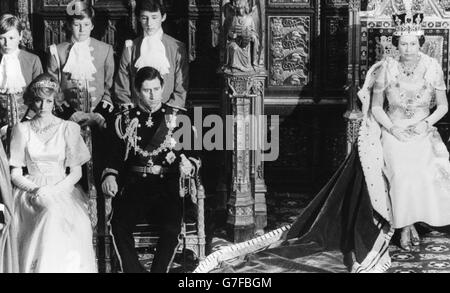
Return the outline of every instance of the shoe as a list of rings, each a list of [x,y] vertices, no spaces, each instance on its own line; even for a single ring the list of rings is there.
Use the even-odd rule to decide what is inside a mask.
[[[410,229],[410,232],[411,242],[413,246],[419,246],[420,244],[420,238],[417,231],[414,226],[413,224]]]
[[[410,234],[410,229],[409,227],[406,227],[402,228],[400,240],[400,246],[403,250],[407,251],[411,251]]]

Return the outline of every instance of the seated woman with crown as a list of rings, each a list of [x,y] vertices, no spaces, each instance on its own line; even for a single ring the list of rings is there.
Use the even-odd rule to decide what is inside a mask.
[[[419,51],[425,40],[424,33],[421,29],[422,14],[417,14],[412,17],[406,14],[395,17],[397,28],[392,41],[400,53],[398,58],[387,58],[378,65],[373,88],[371,113],[381,127],[381,143],[384,162],[383,173],[389,183],[388,190],[392,209],[389,209],[393,228],[401,230],[400,246],[408,251],[420,243],[418,234],[413,224],[423,222],[432,226],[444,226],[450,224],[450,173],[449,154],[437,130],[434,126],[448,112],[448,106],[443,71],[437,60],[426,55]],[[430,113],[435,103],[436,110]],[[383,107],[386,99],[387,107]]]
[[[31,120],[17,124],[12,131],[10,165],[12,169],[11,177],[14,187],[13,194],[15,211],[14,215],[17,226],[17,234],[19,265],[19,272],[34,273],[89,273],[97,271],[95,256],[92,240],[93,234],[85,200],[80,190],[75,185],[81,177],[81,166],[90,159],[90,154],[80,134],[80,126],[74,122],[63,120],[54,116],[52,112],[55,104],[55,98],[59,90],[57,82],[48,74],[42,74],[32,81],[24,96],[25,103],[36,112],[36,116]],[[25,166],[27,170],[27,175],[22,174]]]
[[[393,41],[400,53],[398,58],[387,57],[372,66],[368,73],[363,87],[358,94],[362,102],[364,117],[359,134],[358,143],[332,178],[301,213],[295,223],[274,231],[245,243],[225,248],[211,254],[197,267],[196,272],[204,272],[216,270],[227,261],[242,255],[270,247],[247,259],[246,263],[227,267],[225,272],[296,271],[342,271],[341,262],[329,252],[339,250],[344,254],[344,264],[353,272],[384,272],[390,267],[389,244],[395,229],[401,231],[400,246],[407,251],[419,244],[420,240],[414,224],[423,222],[431,226],[450,226],[450,172],[449,153],[434,125],[447,113],[448,109],[442,68],[437,61],[419,51],[425,40],[421,26],[423,15],[403,14],[394,18],[396,25]],[[328,252],[319,256],[317,252]],[[436,109],[431,113],[435,103]]]

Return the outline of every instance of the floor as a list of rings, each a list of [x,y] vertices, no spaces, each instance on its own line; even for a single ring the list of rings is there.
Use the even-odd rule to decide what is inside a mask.
[[[400,249],[397,245],[393,244],[390,247],[390,253],[392,261],[392,266],[388,273],[450,273],[450,234],[446,233],[435,232],[427,232],[422,238],[420,246],[409,252]],[[289,193],[267,195],[268,215],[268,223],[266,231],[272,230],[294,221],[300,210],[305,207],[311,198],[311,194]],[[175,258],[174,263],[170,271],[175,273],[184,272],[192,272],[196,266],[196,262],[189,252],[185,254],[178,254]],[[224,229],[219,228],[214,231],[213,245],[223,245],[230,244]],[[152,254],[144,251],[140,255],[142,263],[148,270],[151,266]],[[343,272],[340,268],[335,272]],[[320,267],[316,271],[321,272]]]

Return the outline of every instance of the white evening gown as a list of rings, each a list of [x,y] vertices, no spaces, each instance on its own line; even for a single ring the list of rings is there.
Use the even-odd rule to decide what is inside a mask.
[[[436,128],[432,127],[428,133],[415,136],[406,142],[399,141],[385,129],[382,130],[382,143],[385,166],[383,171],[389,183],[389,194],[391,199],[394,228],[401,228],[419,222],[424,222],[432,226],[444,226],[450,224],[450,172],[449,153]],[[396,60],[387,61],[384,71],[378,80],[375,89],[381,85],[386,95],[389,105],[387,113],[395,125],[406,127],[415,123],[429,116],[435,90],[445,90],[445,85],[441,68],[434,58],[421,54],[421,58],[413,76],[407,76],[401,72],[401,68]]]
[[[74,186],[54,196],[47,196],[43,209],[30,204],[31,194],[18,188],[14,188],[14,196],[18,235],[19,271],[27,273],[92,273],[97,272],[96,259],[93,244],[93,234],[87,208],[87,202],[82,192]],[[90,154],[80,134],[80,127],[75,123],[61,120],[54,135],[47,142],[42,141],[31,128],[29,122],[19,123],[13,132],[10,165],[17,167],[27,167],[28,173],[27,178],[40,186],[58,183],[66,177],[66,167],[80,166],[89,160]]]

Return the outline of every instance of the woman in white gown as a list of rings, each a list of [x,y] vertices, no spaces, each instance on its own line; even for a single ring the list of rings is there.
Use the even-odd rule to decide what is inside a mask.
[[[373,65],[367,73],[365,82],[358,95],[362,103],[363,118],[357,144],[329,181],[300,214],[295,222],[257,238],[235,245],[224,247],[214,252],[199,264],[195,272],[223,271],[227,272],[250,272],[337,271],[336,262],[328,259],[328,255],[316,253],[341,250],[345,265],[353,272],[384,272],[390,268],[389,244],[395,229],[401,230],[401,246],[407,250],[421,242],[413,225],[419,221],[434,226],[450,226],[450,170],[449,153],[434,125],[448,112],[448,106],[443,71],[437,60],[418,51],[425,41],[421,23],[424,14],[412,13],[411,6],[407,12],[394,16],[396,25],[393,42],[400,52],[398,58],[387,57]],[[246,261],[239,263],[238,256]]]
[[[383,172],[389,184],[388,188],[392,207],[392,218],[393,228],[401,229],[400,246],[406,250],[411,250],[411,245],[418,245],[420,240],[413,224],[423,222],[433,226],[444,226],[450,224],[450,176],[449,153],[434,125],[448,112],[448,104],[446,94],[446,88],[441,67],[435,59],[418,51],[425,41],[422,30],[412,30],[394,33],[393,43],[398,48],[400,55],[398,59],[388,58],[381,64],[373,90],[372,113],[378,123],[382,126],[381,133],[381,142],[383,151],[384,165]],[[434,105],[434,100],[437,106],[434,112],[430,112]],[[386,99],[388,106],[383,108]],[[414,20],[422,15],[415,15]]]
[[[54,116],[52,112],[58,91],[58,86],[54,79],[46,73],[36,78],[28,87],[25,97],[26,104],[34,109],[37,114],[32,120],[17,124],[13,129],[11,144],[10,164],[12,168],[11,175],[14,186],[15,216],[18,229],[18,244],[19,266],[20,272],[29,272],[92,273],[97,272],[96,262],[92,239],[93,234],[84,196],[75,185],[81,177],[81,166],[90,159],[90,154],[80,134],[80,128],[76,123],[60,119]],[[28,174],[23,176],[23,167],[27,168]],[[66,169],[71,171],[66,175]]]

